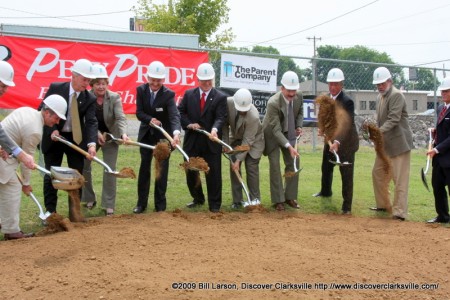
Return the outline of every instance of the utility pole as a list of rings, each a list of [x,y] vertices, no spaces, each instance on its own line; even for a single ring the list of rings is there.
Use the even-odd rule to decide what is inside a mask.
[[[313,40],[313,45],[314,49],[312,61],[312,80],[311,78],[312,86],[312,91],[311,91],[315,98],[316,94],[317,96],[316,73],[316,40],[321,40],[321,38],[318,38],[314,36],[311,38],[312,37],[307,37],[308,40]],[[314,153],[316,149],[316,142],[317,144],[316,137],[316,127],[313,127],[313,130],[312,147]]]

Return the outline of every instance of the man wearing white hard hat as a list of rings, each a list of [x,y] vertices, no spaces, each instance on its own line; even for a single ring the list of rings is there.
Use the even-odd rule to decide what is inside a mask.
[[[205,135],[194,130],[197,129],[202,129],[210,132],[212,136],[221,139],[222,137],[222,130],[227,114],[227,96],[213,87],[213,82],[215,77],[215,73],[211,64],[207,63],[203,63],[198,66],[196,74],[198,81],[198,87],[186,91],[182,100],[178,108],[180,113],[181,121],[181,125],[185,132],[183,148],[190,157],[201,157],[207,162],[210,169],[206,175],[206,180],[209,210],[212,212],[219,212],[222,202],[222,187],[221,164],[222,149],[221,145],[211,140]],[[187,204],[187,208],[194,208],[205,204],[205,199],[199,173],[198,171],[186,170],[186,178],[188,187],[193,200]]]
[[[450,221],[448,198],[448,192],[446,188],[450,189],[450,105],[450,77],[444,79],[438,89],[442,92],[441,93],[443,103],[437,108],[437,122],[434,131],[434,136],[435,136],[433,148],[426,153],[433,159],[432,183],[435,202],[436,217],[427,221],[429,223],[449,223]]]
[[[25,152],[8,136],[0,123],[0,147],[1,155],[5,160],[10,153],[15,157],[27,167],[34,170],[34,158],[30,155]],[[14,87],[15,83],[13,82],[14,72],[13,68],[8,62],[4,61],[0,61],[0,97],[2,97],[7,91],[9,87]]]
[[[386,211],[391,202],[390,198],[389,185],[390,181],[393,180],[394,186],[394,199],[392,207],[392,215],[393,219],[403,221],[407,218],[408,210],[408,196],[411,150],[413,146],[412,132],[409,125],[406,101],[404,96],[398,89],[394,87],[391,74],[387,68],[383,67],[378,67],[373,74],[373,83],[377,88],[379,93],[377,98],[376,115],[377,124],[383,136],[385,153],[389,156],[392,165],[391,172],[393,177],[386,181],[386,174],[383,160],[377,155],[373,166],[372,175],[373,184],[376,206],[371,208],[371,210],[378,211]]]
[[[303,98],[302,94],[299,90],[299,79],[297,74],[291,71],[288,71],[283,74],[281,81],[281,90],[271,97],[268,101],[265,115],[263,121],[263,127],[265,143],[265,147],[264,154],[268,156],[269,160],[270,176],[270,191],[272,203],[277,211],[281,211],[285,210],[285,203],[293,208],[298,209],[299,205],[297,201],[299,174],[295,172],[294,163],[294,158],[300,156],[294,147],[296,142],[296,138],[301,135],[303,122]],[[280,150],[285,164],[285,173],[293,173],[296,175],[290,176],[285,176],[285,184],[283,184],[280,162]],[[298,168],[299,162],[298,158],[296,162]]]
[[[103,160],[112,170],[116,169],[119,146],[117,143],[106,143],[104,134],[109,133],[116,137],[120,138],[125,142],[129,140],[126,133],[127,127],[127,120],[123,110],[121,96],[117,93],[113,92],[108,89],[109,79],[106,68],[100,64],[93,64],[93,71],[95,78],[90,80],[90,86],[93,88],[89,91],[96,97],[95,109],[95,113],[98,123],[98,135],[96,152],[102,148]],[[116,186],[117,178],[107,172],[103,172],[103,181],[102,188],[101,205],[107,216],[113,215],[115,207],[116,197]],[[82,196],[81,201],[86,203],[87,209],[93,209],[97,204],[95,192],[92,183],[92,161],[88,159],[84,160],[83,174],[85,181],[82,191]]]
[[[180,133],[181,129],[180,120],[180,116],[175,101],[175,93],[163,84],[167,74],[165,65],[159,61],[154,61],[148,66],[147,77],[148,82],[137,87],[136,108],[136,116],[141,122],[138,135],[138,141],[145,144],[154,145],[161,141],[167,141],[163,134],[149,125],[152,123],[163,128],[173,139],[173,148],[180,143]],[[138,178],[138,198],[137,203],[133,210],[135,214],[143,213],[147,209],[151,177],[151,164],[153,157],[153,150],[140,147],[141,161]],[[154,159],[154,164],[159,164],[159,176],[155,176],[154,201],[154,210],[157,212],[165,211],[167,206],[166,195],[169,166],[169,158],[161,161]]]
[[[234,171],[241,173],[241,165],[244,161],[245,167],[247,184],[250,200],[260,200],[259,164],[264,148],[264,143],[262,127],[257,108],[252,103],[252,96],[249,90],[241,88],[233,96],[227,99],[227,110],[228,114],[223,129],[223,140],[232,147],[241,146],[249,146],[249,151],[232,155],[232,161],[230,165],[230,172],[232,195],[233,200],[232,209],[238,209],[242,206],[243,198],[242,186]]]
[[[71,68],[72,76],[70,82],[55,82],[51,84],[43,100],[50,95],[56,94],[62,96],[66,101],[68,107],[65,120],[51,127],[44,127],[44,131],[41,146],[42,153],[44,154],[45,168],[49,170],[53,166],[61,166],[65,153],[67,161],[69,167],[78,170],[82,175],[85,156],[61,142],[52,140],[52,135],[58,135],[87,151],[91,156],[87,159],[92,159],[96,154],[96,148],[98,124],[95,114],[95,96],[88,92],[87,88],[91,79],[95,77],[93,73],[93,65],[88,59],[78,59]],[[53,186],[49,175],[44,175],[44,200],[47,211],[52,213],[56,211],[58,198],[57,191]],[[38,109],[41,109],[44,103],[43,101]]]
[[[343,86],[345,78],[343,72],[338,68],[333,68],[328,72],[327,79],[330,96],[336,101],[335,103],[344,109],[347,113],[351,122],[350,127],[336,136],[330,148],[327,142],[324,143],[322,163],[321,169],[322,173],[321,182],[321,188],[320,192],[313,195],[315,197],[332,197],[332,191],[333,172],[335,164],[329,162],[334,159],[333,150],[337,153],[342,161],[350,162],[349,165],[339,166],[342,182],[342,193],[343,201],[341,209],[343,214],[351,214],[352,202],[353,196],[354,168],[355,154],[359,147],[359,139],[354,119],[355,113],[355,107],[353,99],[343,90]]]
[[[67,103],[60,95],[51,95],[44,100],[41,112],[29,107],[22,107],[15,110],[6,117],[2,122],[4,129],[7,133],[14,141],[18,145],[29,154],[33,155],[37,146],[41,142],[43,131],[43,125],[51,127],[59,123],[60,120],[64,120],[67,108]],[[17,160],[9,157],[6,161],[0,160],[0,218],[2,222],[2,226],[1,230],[4,235],[5,240],[12,239],[19,239],[33,236],[33,234],[26,234],[21,231],[19,225],[20,202],[21,198],[21,190],[28,195],[32,190],[30,183],[30,176],[31,170],[27,168],[21,167],[21,172],[23,180],[23,186],[19,181],[15,173],[18,166]]]

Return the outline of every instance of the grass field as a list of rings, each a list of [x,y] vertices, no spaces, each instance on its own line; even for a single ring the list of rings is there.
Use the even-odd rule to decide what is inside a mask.
[[[320,182],[321,148],[313,152],[311,147],[300,148],[302,169],[299,179],[299,194],[298,199],[302,212],[313,214],[339,213],[342,204],[340,175],[338,168],[334,169],[333,198],[315,198],[311,196],[320,190]],[[421,222],[435,216],[433,195],[425,189],[420,179],[420,169],[426,165],[425,150],[413,150],[412,155],[409,194],[409,221]],[[367,209],[375,204],[372,187],[371,172],[374,159],[374,149],[369,147],[361,147],[356,156],[354,194],[352,213],[356,216],[373,216],[374,212]],[[168,211],[178,208],[186,211],[185,204],[191,201],[188,189],[186,185],[184,171],[178,166],[182,161],[182,155],[176,150],[170,160],[169,178],[167,195],[168,203]],[[130,214],[137,201],[137,180],[129,179],[118,179],[116,207],[115,214]],[[23,230],[37,230],[41,226],[36,205],[23,194],[21,210],[21,225]],[[124,167],[132,167],[138,174],[140,159],[138,148],[133,146],[121,146],[118,161],[118,170]],[[268,158],[263,156],[260,163],[261,201],[266,208],[270,207],[269,179]],[[223,196],[222,211],[230,211],[231,201],[228,161],[223,159],[222,177],[223,181]],[[38,171],[32,171],[32,178],[33,192],[43,205],[42,178]],[[99,164],[93,163],[93,170],[94,186],[97,193],[97,199],[100,203],[102,176],[103,169]],[[60,191],[59,195],[58,212],[64,216],[68,216],[66,192]],[[93,211],[83,210],[85,217],[103,216],[104,212],[97,206]],[[147,213],[153,213],[153,183],[150,192],[150,198]],[[207,204],[206,206],[194,211],[207,211]],[[428,174],[429,185],[431,183],[431,170]],[[204,175],[201,179],[204,183]],[[102,154],[100,150],[99,159]]]

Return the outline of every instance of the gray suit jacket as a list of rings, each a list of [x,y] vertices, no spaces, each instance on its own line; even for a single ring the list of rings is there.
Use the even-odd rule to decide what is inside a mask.
[[[263,127],[265,146],[264,154],[267,155],[273,151],[278,147],[284,147],[285,144],[288,143],[286,127],[287,127],[285,123],[287,119],[287,107],[283,96],[281,92],[278,92],[269,99],[267,104],[266,113],[263,120]],[[298,91],[293,101],[293,106],[295,121],[295,128],[302,127],[303,123],[303,98],[302,93]]]
[[[7,153],[11,154],[12,150],[17,147],[16,143],[11,139],[5,131],[0,122],[0,145]]]
[[[123,134],[127,132],[127,120],[125,115],[123,111],[122,102],[120,95],[114,92],[107,90],[104,98],[103,107],[103,117],[106,125],[112,135],[117,138],[121,138]],[[96,97],[92,89],[90,93]]]
[[[412,149],[413,145],[412,132],[409,125],[405,98],[401,92],[393,86],[387,92],[382,103],[382,99],[381,95],[378,95],[377,100],[378,100],[377,107],[377,122],[381,132],[383,133],[384,147],[387,154],[391,157],[399,155]]]
[[[231,97],[227,99],[227,106],[228,116],[225,120],[223,131],[223,140],[234,147],[238,145],[246,145],[250,146],[250,151],[242,153],[236,155],[236,158],[241,161],[244,161],[247,154],[249,154],[252,158],[257,159],[261,157],[264,149],[264,141],[262,127],[259,117],[259,112],[253,104],[245,116],[240,116],[243,120],[241,124],[236,124],[236,121],[240,113],[236,110],[233,99]],[[237,129],[236,125],[240,125]]]

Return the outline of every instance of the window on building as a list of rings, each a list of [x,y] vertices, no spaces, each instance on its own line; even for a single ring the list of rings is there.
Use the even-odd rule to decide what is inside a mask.
[[[414,100],[412,101],[413,107],[413,111],[417,111],[418,109],[418,100]]]
[[[376,101],[369,101],[369,110],[376,110]]]
[[[366,101],[360,101],[360,110],[367,110],[367,106]]]

